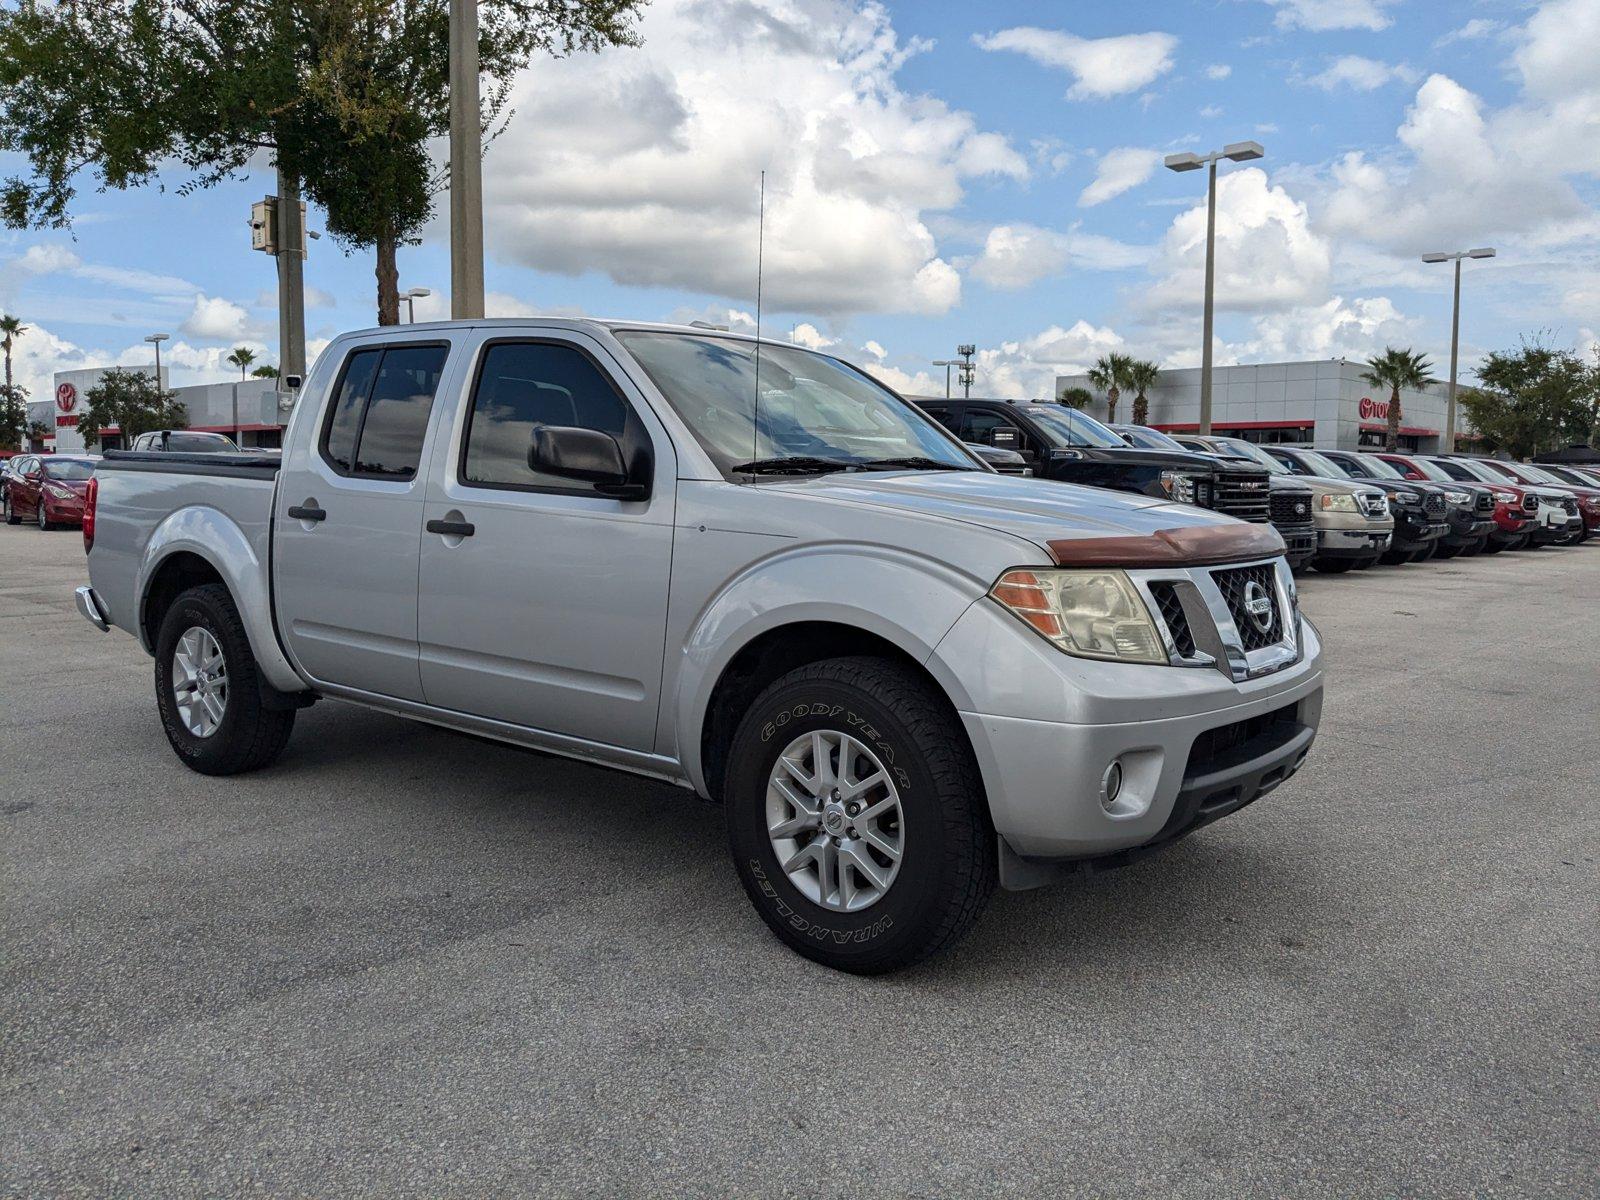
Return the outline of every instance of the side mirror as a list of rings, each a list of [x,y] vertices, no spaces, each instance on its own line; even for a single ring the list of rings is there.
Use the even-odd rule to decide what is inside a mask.
[[[629,472],[621,447],[615,437],[603,432],[580,427],[540,426],[534,430],[528,461],[530,469],[542,473],[590,483],[602,494],[622,499],[637,500],[649,496],[649,483],[636,480]]]

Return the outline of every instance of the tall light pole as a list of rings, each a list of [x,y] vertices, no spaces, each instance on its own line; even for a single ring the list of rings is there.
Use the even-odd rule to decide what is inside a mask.
[[[951,360],[935,360],[930,364],[937,367],[941,366],[945,368],[946,377],[945,388],[945,399],[949,400],[951,396],[951,384],[950,367],[963,365],[961,360],[953,359]]]
[[[1203,156],[1190,152],[1167,155],[1163,164],[1170,170],[1182,172],[1208,167],[1208,195],[1206,248],[1204,282],[1203,340],[1199,432],[1203,437],[1212,433],[1213,304],[1217,163],[1223,157],[1237,162],[1259,159],[1264,156],[1264,148],[1254,140],[1225,145],[1223,149]]]
[[[408,314],[408,323],[414,323],[414,299],[423,298],[431,295],[431,290],[424,287],[417,287],[409,290],[399,298],[406,301]]]
[[[163,332],[146,336],[143,340],[153,345],[155,352],[155,363],[157,388],[162,387],[160,349],[162,341],[169,340],[169,335]]]
[[[972,359],[977,347],[973,344],[963,344],[958,346],[957,352],[961,360],[958,378],[963,387],[964,398],[970,398],[970,389],[975,377],[975,370]]]
[[[481,130],[479,97],[478,0],[450,0],[449,21],[451,302],[453,319],[472,319],[484,316],[484,288]]]
[[[1435,252],[1422,255],[1421,260],[1426,263],[1454,261],[1454,290],[1450,363],[1450,371],[1445,428],[1443,432],[1443,451],[1450,454],[1455,449],[1459,326],[1461,273],[1461,262],[1463,258],[1486,258],[1495,257],[1495,248],[1481,247],[1457,252]]]

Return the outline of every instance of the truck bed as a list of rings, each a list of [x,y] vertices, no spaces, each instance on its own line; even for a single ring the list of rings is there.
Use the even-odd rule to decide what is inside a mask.
[[[275,477],[281,465],[281,455],[261,453],[226,454],[112,450],[105,453],[96,468],[97,473],[107,470],[153,471],[173,474],[268,478]]]

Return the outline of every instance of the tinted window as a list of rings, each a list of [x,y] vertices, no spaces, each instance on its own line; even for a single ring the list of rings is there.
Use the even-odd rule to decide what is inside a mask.
[[[220,435],[214,434],[171,432],[165,440],[166,449],[172,452],[199,453],[218,453],[235,451],[235,446],[230,440]]]
[[[332,405],[324,438],[323,452],[327,460],[339,470],[346,473],[352,471],[355,460],[355,444],[360,421],[382,350],[362,350],[353,354],[347,362]]]
[[[534,431],[541,426],[577,427],[603,432],[615,437],[624,449],[643,436],[628,405],[590,358],[571,346],[545,343],[502,343],[488,347],[474,392],[461,478],[466,483],[482,486],[518,486],[580,491],[592,490],[586,485],[533,470],[528,462]]]
[[[327,460],[343,473],[401,480],[413,479],[417,472],[431,408],[448,349],[442,346],[406,346],[358,351],[348,361],[330,411],[323,449]]]

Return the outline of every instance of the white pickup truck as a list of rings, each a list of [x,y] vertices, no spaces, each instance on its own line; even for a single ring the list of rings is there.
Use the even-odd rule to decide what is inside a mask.
[[[993,472],[938,425],[854,367],[823,354],[701,329],[590,321],[520,320],[407,326],[340,336],[305,380],[280,456],[111,453],[98,465],[85,519],[90,584],[76,598],[88,621],[130,631],[155,658],[155,695],[166,736],[185,765],[219,776],[269,765],[285,748],[298,708],[325,697],[666,780],[723,807],[735,866],[766,924],[799,953],[848,972],[884,972],[932,955],[968,930],[995,885],[1025,887],[1130,861],[1258,798],[1297,771],[1313,741],[1322,703],[1320,648],[1273,530],[1185,505]]]

